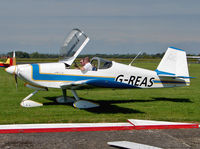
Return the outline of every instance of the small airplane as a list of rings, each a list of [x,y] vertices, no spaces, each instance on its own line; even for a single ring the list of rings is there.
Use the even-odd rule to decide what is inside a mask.
[[[15,52],[13,52],[13,57],[12,58],[8,57],[6,61],[7,62],[0,62],[0,67],[4,67],[5,68],[9,67],[13,65],[16,65]]]
[[[56,99],[57,103],[71,103],[72,101],[74,107],[81,109],[88,108],[94,108],[100,105],[84,100],[80,100],[76,92],[78,90],[88,88],[110,88],[127,89],[131,89],[156,88],[175,87],[190,86],[190,78],[188,70],[188,66],[186,57],[186,53],[184,50],[171,47],[168,48],[164,56],[161,61],[156,70],[149,70],[132,66],[131,67],[132,61],[129,65],[123,64],[113,61],[106,60],[98,57],[95,57],[91,59],[90,63],[96,65],[96,71],[84,71],[77,69],[71,68],[74,61],[79,54],[89,41],[89,37],[85,33],[78,29],[73,29],[69,35],[65,40],[63,45],[60,50],[62,59],[58,62],[50,63],[46,63],[24,64],[11,66],[5,69],[7,73],[14,74],[18,77],[25,82],[26,82],[25,86],[36,90],[21,101],[21,106],[26,107],[33,107],[42,106],[43,104],[30,100],[31,97],[36,93],[41,90],[46,91],[50,88],[54,88],[61,89],[63,93],[63,96]],[[74,98],[66,97],[67,90],[71,90]]]

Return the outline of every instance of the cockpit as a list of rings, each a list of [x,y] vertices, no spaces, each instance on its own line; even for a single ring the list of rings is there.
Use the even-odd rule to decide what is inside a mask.
[[[93,57],[90,62],[91,63],[93,67],[93,71],[96,71],[100,69],[107,69],[111,67],[112,65],[112,61],[107,60],[97,57]]]

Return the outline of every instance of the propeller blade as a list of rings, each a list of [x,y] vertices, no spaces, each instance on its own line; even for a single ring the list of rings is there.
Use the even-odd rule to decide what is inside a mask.
[[[16,88],[18,88],[18,84],[17,75],[16,74],[14,75],[15,79]]]
[[[16,65],[16,62],[15,51],[13,51],[13,65]]]

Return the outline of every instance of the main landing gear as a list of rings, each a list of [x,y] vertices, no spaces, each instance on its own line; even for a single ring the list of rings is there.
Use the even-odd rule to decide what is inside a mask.
[[[90,102],[91,101],[80,100],[80,99],[77,94],[75,90],[71,89],[72,93],[74,97],[75,98],[67,97],[67,91],[66,89],[62,89],[63,95],[64,96],[56,98],[56,102],[63,104],[73,103],[73,106],[80,109],[85,109],[97,107],[100,105]],[[44,104],[40,103],[30,100],[31,97],[36,94],[39,90],[45,91],[49,90],[46,88],[42,88],[34,87],[28,84],[26,86],[30,88],[35,89],[35,91],[27,96],[27,97],[24,98],[20,104],[23,107],[33,107],[44,106],[42,105]]]
[[[85,109],[97,107],[100,105],[90,102],[91,101],[80,100],[80,99],[77,94],[75,90],[71,89],[72,93],[74,97],[75,98],[67,97],[67,91],[66,89],[62,89],[63,95],[63,97],[59,97],[55,100],[59,103],[73,103],[73,106],[80,109]]]

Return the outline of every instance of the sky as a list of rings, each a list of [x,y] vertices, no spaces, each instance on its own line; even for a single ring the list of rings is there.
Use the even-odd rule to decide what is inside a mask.
[[[15,50],[22,51],[30,53],[35,52],[53,54],[58,54],[66,36],[74,28],[78,28],[84,31],[91,39],[84,49],[82,54],[94,54],[98,53],[107,54],[131,54],[140,52],[140,51],[152,54],[165,52],[168,47],[176,47],[184,50],[189,54],[200,54],[200,8],[199,10],[200,0],[0,0],[0,53],[6,53]]]

